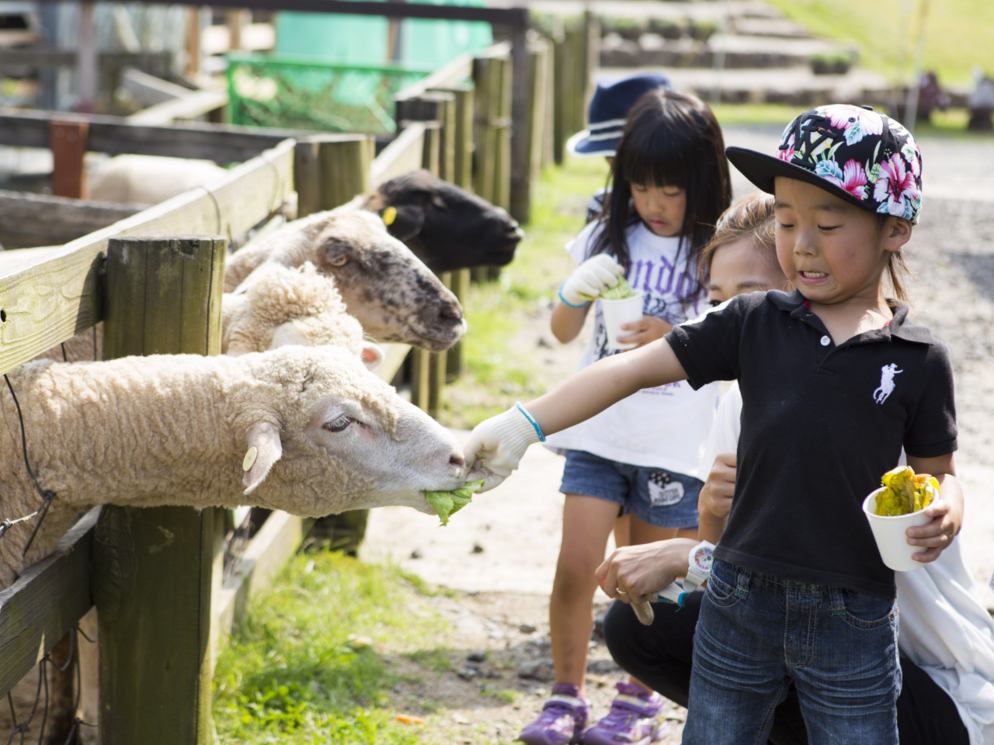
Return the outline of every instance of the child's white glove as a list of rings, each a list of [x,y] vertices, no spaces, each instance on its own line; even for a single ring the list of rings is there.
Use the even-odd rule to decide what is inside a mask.
[[[465,460],[469,468],[466,481],[486,480],[479,492],[485,492],[497,486],[515,470],[529,445],[545,439],[537,425],[519,404],[507,411],[482,422],[475,427],[464,447]]]
[[[620,265],[610,256],[606,254],[598,254],[580,264],[563,284],[560,290],[560,299],[570,307],[582,307],[592,299],[597,297],[603,290],[616,286],[618,282],[618,278],[624,274],[624,268]]]

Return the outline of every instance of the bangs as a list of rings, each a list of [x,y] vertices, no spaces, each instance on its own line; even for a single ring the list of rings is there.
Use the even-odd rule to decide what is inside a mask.
[[[632,128],[621,141],[616,157],[620,162],[622,179],[641,186],[673,187],[687,189],[701,176],[701,165],[708,160],[707,152],[703,152],[701,134],[708,125],[689,111],[675,111],[671,108],[656,126]],[[664,119],[675,119],[672,123]]]

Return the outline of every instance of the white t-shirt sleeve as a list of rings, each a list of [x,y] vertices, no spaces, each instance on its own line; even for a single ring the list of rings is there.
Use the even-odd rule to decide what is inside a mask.
[[[586,225],[574,239],[565,244],[565,249],[578,265],[588,258],[589,250],[600,231],[601,226],[597,220]]]
[[[742,401],[741,394],[737,381],[734,381],[719,405],[711,431],[705,445],[698,476],[702,481],[706,481],[718,454],[726,452],[736,452],[741,429],[741,421]]]

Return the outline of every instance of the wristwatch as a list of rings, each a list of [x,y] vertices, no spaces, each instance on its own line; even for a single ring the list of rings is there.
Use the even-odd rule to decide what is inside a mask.
[[[715,545],[707,541],[703,541],[691,549],[688,558],[688,568],[686,579],[689,583],[699,586],[705,583],[709,578],[711,572],[712,562],[712,555]]]

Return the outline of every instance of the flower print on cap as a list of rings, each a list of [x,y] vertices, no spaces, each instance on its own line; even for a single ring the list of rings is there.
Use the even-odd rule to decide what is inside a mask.
[[[861,200],[865,198],[866,194],[867,177],[862,166],[854,160],[849,160],[842,170],[834,160],[823,160],[816,167],[816,173],[826,180],[840,187],[856,198]]]
[[[896,155],[888,161],[881,164],[875,185],[873,198],[880,203],[877,209],[878,213],[894,215],[910,219],[911,214],[917,207],[919,199],[917,186],[913,174],[906,168],[904,159]]]
[[[883,130],[883,118],[875,112],[864,109],[860,107],[848,105],[840,105],[829,107],[823,107],[833,126],[843,130],[847,145],[852,145],[859,142],[867,135],[880,135]]]
[[[849,105],[829,105],[808,110],[792,121],[784,131],[778,153],[774,156],[736,147],[727,148],[726,153],[729,159],[751,182],[764,191],[773,193],[776,176],[792,178],[816,185],[868,211],[902,217],[917,225],[922,205],[921,152],[909,131],[898,122],[869,108]]]

